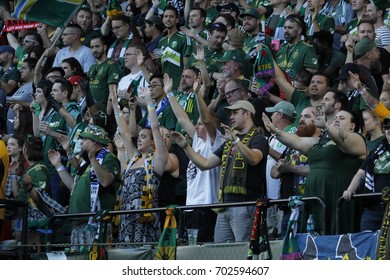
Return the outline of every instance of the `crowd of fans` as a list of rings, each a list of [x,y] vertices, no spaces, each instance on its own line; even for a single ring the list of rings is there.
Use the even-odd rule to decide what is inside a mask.
[[[57,213],[86,213],[101,210],[125,210],[184,205],[255,201],[261,198],[278,199],[293,196],[315,196],[323,198],[326,204],[326,224],[322,219],[322,209],[314,203],[306,203],[302,216],[302,231],[308,215],[313,214],[317,233],[336,234],[336,205],[340,196],[349,201],[355,193],[375,193],[390,185],[390,112],[390,29],[386,24],[387,10],[367,0],[279,0],[263,1],[177,0],[162,2],[158,0],[131,0],[118,3],[123,10],[107,16],[105,0],[89,0],[80,6],[74,17],[63,29],[40,23],[37,28],[3,33],[0,49],[0,119],[1,125],[0,158],[1,198],[29,201],[29,242],[38,242],[37,229],[42,227],[50,216]],[[183,228],[199,228],[198,242],[249,241],[256,207],[245,206],[222,209],[196,209],[184,213]],[[165,212],[118,215],[112,220],[118,242],[124,245],[158,241],[165,221]],[[340,233],[380,229],[385,204],[379,199],[363,199],[362,204],[353,199],[341,209]],[[269,206],[267,216],[268,232],[274,236],[284,236],[291,211],[286,203]],[[95,220],[73,219],[71,241],[74,246],[91,243],[96,229]],[[4,239],[19,238],[23,222],[19,211],[0,212],[0,229]],[[0,0],[0,19],[4,22],[13,18],[12,1]]]

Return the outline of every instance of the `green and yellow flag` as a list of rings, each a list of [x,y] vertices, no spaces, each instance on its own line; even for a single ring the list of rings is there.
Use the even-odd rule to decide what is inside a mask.
[[[117,15],[124,14],[124,12],[121,7],[118,1],[116,0],[108,0],[107,5],[105,9],[105,15],[109,17],[112,17]]]
[[[18,19],[34,21],[47,24],[52,26],[59,27],[64,27],[69,19],[79,7],[84,0],[17,0],[15,7],[14,17]]]
[[[157,251],[155,257],[156,260],[176,260],[176,231],[177,223],[174,215],[175,207],[177,207],[173,205],[169,205],[166,211],[167,216],[164,224],[164,228],[159,241]]]

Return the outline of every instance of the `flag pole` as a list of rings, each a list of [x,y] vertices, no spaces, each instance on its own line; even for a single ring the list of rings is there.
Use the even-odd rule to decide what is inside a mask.
[[[54,49],[53,48],[57,43],[63,32],[65,28],[69,23],[75,15],[81,6],[84,2],[81,2],[73,11],[71,14],[65,22],[64,27],[61,28],[59,32],[55,34],[55,37],[51,46],[50,49]]]

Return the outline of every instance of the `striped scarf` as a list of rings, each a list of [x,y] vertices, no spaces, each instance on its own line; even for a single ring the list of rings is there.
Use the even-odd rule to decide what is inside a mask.
[[[389,145],[382,142],[376,149],[374,153],[370,156],[368,165],[367,166],[365,172],[366,170],[365,183],[365,188],[371,192],[375,192],[375,183],[374,170],[375,164],[379,157],[385,152]]]
[[[247,193],[246,187],[247,165],[244,160],[242,156],[231,140],[225,143],[222,159],[221,174],[219,197],[219,201],[223,204],[223,193],[239,194],[246,195]],[[248,145],[249,141],[258,133],[257,127],[253,126],[244,137],[242,141],[244,145]],[[226,176],[227,169],[229,176]]]

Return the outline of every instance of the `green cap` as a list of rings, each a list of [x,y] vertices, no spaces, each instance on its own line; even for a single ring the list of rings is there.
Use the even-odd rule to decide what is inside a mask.
[[[242,62],[243,60],[243,56],[241,52],[239,50],[241,49],[236,49],[234,50],[230,50],[226,51],[221,59],[218,60],[223,63],[226,62],[233,60],[237,61],[238,62]]]
[[[108,145],[109,140],[108,133],[102,128],[98,126],[94,125],[88,125],[83,132],[78,135],[82,138],[85,138],[90,139],[103,145]]]
[[[357,59],[363,56],[375,46],[375,43],[367,38],[363,37],[365,38],[363,38],[357,42],[354,48],[354,53]]]
[[[390,8],[390,0],[373,0],[374,3],[377,8],[382,9]]]
[[[245,16],[249,16],[253,17],[257,19],[260,19],[260,16],[257,10],[258,9],[252,8],[248,9],[246,9],[246,10],[238,16],[241,18],[243,18]]]

